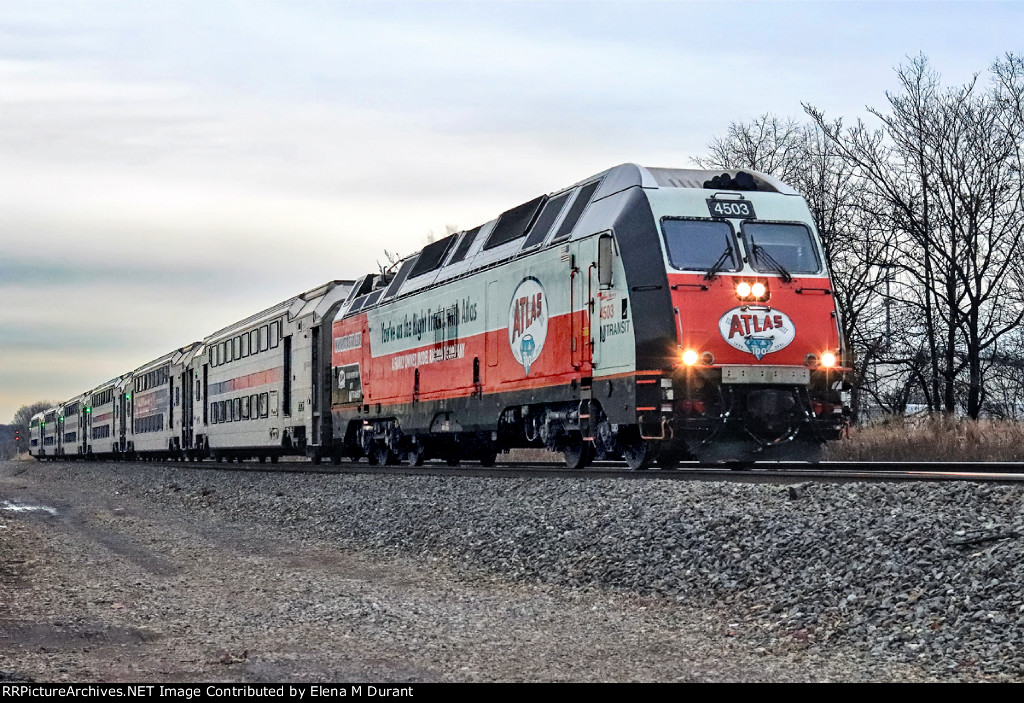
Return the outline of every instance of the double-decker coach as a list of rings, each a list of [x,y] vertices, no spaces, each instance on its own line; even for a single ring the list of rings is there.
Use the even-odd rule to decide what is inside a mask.
[[[331,281],[225,328],[206,338],[193,363],[195,386],[193,421],[196,428],[196,458],[210,456],[223,460],[253,458],[276,461],[282,455],[309,455],[315,462],[332,454],[331,416],[329,411],[330,325],[336,311],[349,294],[352,281]]]
[[[120,376],[93,389],[85,394],[85,405],[82,419],[83,423],[83,453],[90,458],[113,458],[119,456],[125,449],[125,437],[127,432],[125,387],[127,383],[127,376]]]

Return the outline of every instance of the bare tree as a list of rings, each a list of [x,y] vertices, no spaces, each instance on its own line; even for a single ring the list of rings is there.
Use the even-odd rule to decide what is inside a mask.
[[[41,401],[23,406],[17,410],[10,424],[11,432],[11,439],[0,448],[0,456],[7,458],[28,450],[29,444],[29,429],[31,417],[54,406],[50,401]],[[20,434],[20,440],[16,446],[13,438],[16,433]]]
[[[869,110],[881,126],[870,130],[861,119],[845,130],[840,121],[829,122],[815,107],[804,108],[874,201],[883,204],[871,216],[891,232],[899,255],[896,260],[902,284],[899,302],[908,322],[902,329],[903,360],[913,375],[919,373],[922,352],[928,359],[927,373],[919,377],[930,408],[953,412],[961,406],[971,418],[977,418],[985,406],[985,372],[991,368],[994,347],[1024,319],[1024,291],[1019,253],[1024,233],[1024,203],[1021,173],[1021,147],[1024,142],[1024,120],[1020,119],[1024,92],[1024,72],[1020,59],[1010,55],[992,66],[993,88],[980,89],[977,76],[962,86],[944,89],[925,57],[919,56],[897,72],[902,90],[887,94],[889,111]]]

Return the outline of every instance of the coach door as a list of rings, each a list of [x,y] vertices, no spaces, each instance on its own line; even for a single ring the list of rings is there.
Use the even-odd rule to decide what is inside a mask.
[[[193,439],[193,414],[194,410],[193,401],[193,385],[191,382],[191,377],[190,368],[186,366],[180,377],[181,401],[182,414],[181,419],[181,445],[184,450],[192,447]]]
[[[314,324],[311,328],[311,380],[312,384],[311,395],[311,421],[312,443],[315,447],[321,445],[323,410],[324,405],[322,395],[324,385],[322,376],[323,370],[320,363],[321,353],[321,324]]]

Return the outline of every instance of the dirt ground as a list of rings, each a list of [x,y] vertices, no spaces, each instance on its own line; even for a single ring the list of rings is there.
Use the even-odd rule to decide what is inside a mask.
[[[110,481],[92,469],[82,478],[73,466],[0,461],[0,680],[111,682],[752,681],[929,680],[922,672],[906,667],[881,667],[857,653],[820,652],[795,643],[791,649],[759,650],[742,643],[726,612],[694,611],[667,601],[624,593],[573,590],[466,576],[438,561],[411,555],[399,557],[360,551],[323,537],[268,529],[264,521],[225,520],[203,509],[203,494],[182,509],[182,502],[161,502],[142,486],[125,488],[118,465],[110,465]]]

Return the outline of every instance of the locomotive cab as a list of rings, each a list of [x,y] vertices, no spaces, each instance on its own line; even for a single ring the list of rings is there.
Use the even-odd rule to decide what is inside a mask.
[[[739,172],[702,180],[702,172],[649,169],[657,182],[671,186],[643,191],[652,216],[646,227],[616,228],[620,249],[629,250],[647,243],[664,275],[665,295],[651,284],[629,287],[637,317],[636,420],[639,438],[623,448],[632,464],[644,465],[653,452],[665,466],[690,456],[701,460],[769,458],[813,458],[822,442],[837,438],[845,425],[843,347],[835,302],[821,245],[805,201],[791,189],[770,177]],[[625,265],[650,269],[655,262],[642,262],[634,255]],[[642,306],[638,297],[655,294],[661,304]]]

